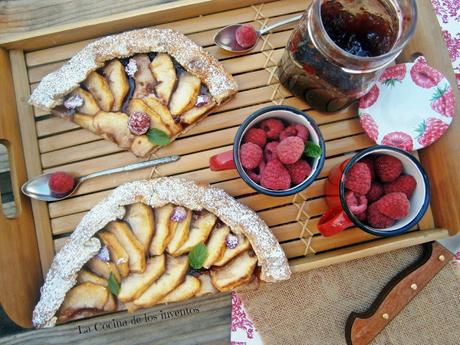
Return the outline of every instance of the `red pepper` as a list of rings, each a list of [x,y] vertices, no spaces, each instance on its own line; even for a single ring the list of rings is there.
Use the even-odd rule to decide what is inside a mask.
[[[236,167],[234,163],[233,156],[233,151],[227,151],[222,153],[212,156],[209,161],[209,164],[211,171],[218,171],[235,169]]]
[[[336,234],[353,225],[353,223],[346,214],[341,207],[336,207],[338,208],[333,208],[324,213],[319,222],[317,227],[320,232],[323,236],[328,237]]]

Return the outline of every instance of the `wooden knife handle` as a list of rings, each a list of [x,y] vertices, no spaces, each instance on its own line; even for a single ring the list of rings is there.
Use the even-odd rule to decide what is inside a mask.
[[[345,330],[345,336],[348,345],[363,345],[367,344],[377,336],[388,324],[433,278],[451,259],[452,254],[437,242],[425,243],[423,254],[419,260],[397,275],[387,284],[367,311],[363,313],[358,313],[352,312],[347,320]]]

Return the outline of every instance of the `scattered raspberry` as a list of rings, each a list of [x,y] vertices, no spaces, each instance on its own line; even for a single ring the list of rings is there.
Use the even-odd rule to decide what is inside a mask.
[[[128,127],[131,133],[135,135],[140,135],[144,134],[149,130],[151,121],[149,115],[143,112],[134,112],[132,113],[131,113],[128,119]]]
[[[310,175],[312,170],[308,162],[304,160],[300,160],[293,164],[285,165],[288,170],[291,177],[292,182],[296,185],[301,183]]]
[[[368,201],[365,195],[356,194],[355,193],[351,191],[347,191],[345,194],[345,200],[348,207],[351,212],[356,215],[364,213],[366,210]]]
[[[170,218],[171,221],[176,222],[182,222],[187,216],[187,211],[184,207],[180,206],[178,206],[174,208]]]
[[[414,177],[410,175],[402,175],[392,182],[384,184],[383,188],[386,195],[387,194],[395,192],[401,192],[405,194],[406,194],[407,198],[410,198],[415,190],[417,183]]]
[[[410,208],[410,204],[406,194],[399,192],[391,193],[385,195],[375,203],[379,212],[392,219],[396,220],[401,219],[407,216]]]
[[[233,234],[228,234],[226,237],[225,241],[227,248],[231,249],[235,249],[237,247],[239,242],[238,237]]]
[[[72,191],[73,187],[74,187],[75,181],[73,176],[65,172],[54,172],[50,177],[48,183],[48,185],[52,193],[60,195],[67,194]]]
[[[246,133],[244,136],[243,142],[245,143],[250,142],[255,144],[263,148],[266,143],[267,139],[265,131],[261,129],[257,128],[250,128]]]
[[[287,127],[282,131],[280,135],[280,139],[281,141],[288,137],[295,136],[299,137],[305,142],[307,141],[309,137],[309,133],[308,129],[304,126],[303,125],[295,124],[296,125],[291,125]]]
[[[282,163],[287,164],[292,164],[298,161],[302,155],[304,151],[305,145],[303,141],[298,137],[288,137],[280,142],[276,148],[277,152],[278,158]]]
[[[266,163],[265,168],[262,173],[261,178],[261,185],[266,188],[274,190],[282,190],[289,189],[291,184],[291,178],[288,171],[278,159],[274,159]]]
[[[374,158],[371,156],[367,156],[359,160],[360,163],[365,163],[369,168],[371,173],[371,177],[372,181],[375,179],[375,175]]]
[[[260,184],[261,175],[266,165],[264,161],[262,160],[257,168],[253,170],[246,170],[246,172],[248,175],[255,183]]]
[[[267,162],[277,157],[276,149],[279,143],[278,141],[274,141],[267,143],[264,149],[264,155],[265,159]]]
[[[243,167],[247,169],[253,169],[260,165],[261,160],[262,162],[262,157],[263,155],[262,150],[258,145],[251,143],[244,143],[240,148],[240,160]]]
[[[401,161],[399,159],[389,155],[383,155],[376,158],[374,163],[376,175],[379,177],[382,182],[390,182],[394,180],[402,174],[403,168]]]
[[[262,121],[260,128],[264,130],[267,134],[267,138],[275,140],[279,138],[280,133],[284,130],[284,125],[281,120],[280,120],[272,118]]]
[[[244,24],[239,27],[235,32],[235,38],[237,42],[241,47],[245,48],[249,48],[253,46],[256,42],[257,40],[257,35],[256,31],[252,25],[248,24]]]
[[[379,211],[375,202],[368,207],[367,212],[367,221],[372,228],[383,229],[390,227],[394,224],[395,221],[379,212]]]
[[[347,174],[345,181],[345,186],[346,188],[359,194],[366,195],[370,189],[371,185],[371,173],[369,167],[365,163],[357,162],[351,168]]]
[[[369,202],[373,202],[379,199],[384,193],[383,187],[381,183],[377,182],[372,182],[371,185],[371,187],[366,196]]]

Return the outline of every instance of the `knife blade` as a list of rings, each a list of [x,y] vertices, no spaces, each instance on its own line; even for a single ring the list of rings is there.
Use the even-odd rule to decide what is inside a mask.
[[[423,245],[423,252],[420,258],[413,264],[394,277],[383,289],[369,308],[365,312],[361,313],[352,312],[348,317],[345,328],[345,337],[348,345],[365,345],[370,343],[405,307],[460,251],[460,234],[455,236],[433,242],[427,243]]]

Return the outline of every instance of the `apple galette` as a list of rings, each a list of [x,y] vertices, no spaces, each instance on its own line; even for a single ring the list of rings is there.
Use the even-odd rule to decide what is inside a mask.
[[[132,311],[163,303],[177,302],[191,298],[230,290],[245,284],[256,285],[259,280],[274,282],[288,279],[291,272],[284,252],[266,224],[251,210],[238,202],[222,190],[206,186],[199,186],[193,182],[174,178],[157,178],[159,179],[133,182],[122,185],[85,215],[62,249],[56,254],[41,291],[41,298],[33,313],[33,322],[36,327],[52,326],[56,323],[125,309]]]
[[[82,127],[116,143],[119,147],[131,150],[136,156],[145,157],[161,146],[166,144],[204,117],[216,106],[224,102],[237,92],[237,86],[234,80],[217,60],[181,33],[168,29],[147,28],[106,37],[93,42],[84,48],[58,70],[44,77],[32,94],[29,101],[34,106],[47,110],[56,115],[73,121]]]

